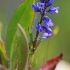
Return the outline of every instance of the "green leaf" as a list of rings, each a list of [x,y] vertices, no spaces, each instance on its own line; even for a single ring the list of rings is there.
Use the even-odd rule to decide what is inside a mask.
[[[10,59],[11,50],[13,42],[14,36],[15,38],[16,31],[16,27],[17,23],[20,23],[22,27],[23,27],[27,34],[28,34],[28,28],[30,25],[30,28],[34,18],[34,12],[31,7],[31,6],[34,1],[35,0],[25,0],[22,4],[18,6],[18,7],[14,13],[11,20],[9,25],[8,28],[7,33],[6,44],[7,48],[6,46],[7,51],[10,51],[8,52],[8,56]]]
[[[18,44],[17,49],[17,53],[18,65],[18,70],[25,70],[26,65],[28,56],[28,50],[29,46],[28,48],[28,43],[25,31],[24,30],[21,26],[21,25],[18,24],[17,27],[17,46]]]
[[[0,37],[0,53],[2,65],[6,66],[7,68],[7,63],[9,59],[8,60],[7,53],[6,52],[4,43],[2,39]]]
[[[5,65],[3,66],[8,67],[7,61],[8,63],[8,61],[5,57],[2,51],[0,49],[0,64]]]
[[[34,16],[34,12],[31,7],[31,4],[35,1],[33,0],[26,0],[24,1],[23,2],[23,3],[19,5],[17,9],[15,11],[9,24],[7,31],[6,45],[7,52],[8,54],[8,56],[10,60],[9,66],[11,70],[13,70],[16,63],[17,62],[16,57],[17,56],[16,52],[17,48],[16,50],[17,47],[16,38],[17,40],[16,35],[16,31],[17,27],[16,29],[17,23],[20,23],[27,33],[28,35],[28,31],[27,31],[29,26],[30,28],[33,21]]]
[[[11,47],[11,51],[7,51],[10,52],[10,57],[9,64],[9,68],[10,70],[14,70],[16,68],[17,58],[17,39],[16,34],[15,34]]]
[[[7,63],[8,59],[5,47],[4,42],[1,37],[2,27],[2,23],[0,21],[0,64],[1,64],[7,67]]]
[[[8,60],[8,59],[5,48],[4,43],[1,38],[0,40],[0,50],[3,54],[5,59]]]

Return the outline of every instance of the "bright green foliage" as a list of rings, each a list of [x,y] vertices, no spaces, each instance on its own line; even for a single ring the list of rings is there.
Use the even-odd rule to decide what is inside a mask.
[[[27,61],[28,53],[28,43],[27,39],[26,34],[23,28],[18,24],[17,27],[17,53],[18,65],[18,70],[25,70],[26,65]]]
[[[11,47],[10,55],[9,62],[9,68],[10,70],[14,70],[15,66],[16,68],[17,58],[16,60],[17,54],[17,39],[16,34],[15,34]]]
[[[24,47],[27,47],[24,45],[28,45],[26,43],[22,43],[24,42],[22,41],[27,42],[23,39],[24,35],[23,37],[21,36],[23,35],[20,29],[19,31],[21,34],[20,33],[21,37],[20,35],[21,38],[19,38],[16,36],[17,27],[17,23],[21,24],[21,25],[24,29],[27,34],[28,34],[28,27],[31,27],[33,20],[34,16],[34,12],[31,7],[31,6],[34,1],[35,0],[27,0],[23,1],[23,3],[19,5],[17,9],[15,11],[9,24],[7,31],[6,45],[6,48],[9,59],[9,66],[10,70],[13,70],[15,67],[15,65],[17,62],[16,58],[17,60],[17,50],[18,52],[18,61],[21,63],[18,63],[22,65],[19,65],[20,68],[18,69],[21,70],[23,69],[19,69],[23,67],[21,66],[25,64],[24,60],[25,62],[26,57],[24,57],[28,55],[26,55],[28,53],[25,52],[28,52],[26,50],[28,49]],[[20,47],[17,46],[17,41],[19,44]],[[22,61],[24,63],[21,64]],[[22,52],[22,54],[19,53]],[[26,53],[25,55],[24,53],[25,53]],[[21,62],[20,60],[21,58]],[[18,41],[17,40],[18,38]]]
[[[7,67],[7,63],[8,59],[5,48],[4,44],[2,40],[0,40],[0,62],[2,62],[2,66],[3,65]]]
[[[2,62],[2,65],[6,67],[8,67],[7,60],[5,58],[3,53],[1,52],[3,51],[0,51],[0,55],[1,59],[0,62]]]
[[[8,56],[10,59],[11,50],[13,42],[14,36],[15,38],[16,31],[16,27],[17,23],[20,23],[22,27],[24,27],[25,30],[28,35],[28,26],[32,26],[31,25],[33,21],[34,16],[34,12],[31,7],[31,6],[34,1],[35,0],[26,0],[20,5],[19,6],[14,13],[11,20],[9,25],[8,28],[7,33],[6,44],[6,48],[8,52]],[[13,55],[13,54],[12,53],[12,55]]]
[[[28,43],[25,31],[24,30],[21,26],[20,24],[17,24],[16,28],[17,27],[16,33],[14,37],[11,50],[10,55],[9,68],[11,70],[17,69],[16,68],[19,70],[24,70],[26,66],[28,54]],[[17,67],[18,67],[19,68],[17,68]]]

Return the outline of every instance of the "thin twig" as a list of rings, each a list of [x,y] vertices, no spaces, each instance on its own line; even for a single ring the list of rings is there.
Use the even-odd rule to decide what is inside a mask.
[[[37,40],[39,33],[37,30],[36,34],[33,44],[33,48],[32,52],[34,53],[35,52],[35,48],[36,46]],[[45,14],[46,7],[46,3],[45,2],[44,10],[41,16],[40,23],[41,25],[42,23],[42,19]]]

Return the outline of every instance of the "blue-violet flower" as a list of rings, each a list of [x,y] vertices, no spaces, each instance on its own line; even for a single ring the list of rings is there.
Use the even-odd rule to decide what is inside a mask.
[[[47,7],[52,5],[54,1],[55,0],[48,0]]]
[[[42,12],[44,9],[44,3],[38,2],[37,5],[33,4],[32,3],[32,8],[33,8],[35,12]]]
[[[36,28],[38,32],[42,32],[43,30],[43,29],[42,25],[38,22],[36,26]]]
[[[43,31],[44,32],[45,32],[49,34],[53,33],[52,32],[51,28],[43,26],[42,25]]]
[[[33,8],[35,12],[40,12],[40,10],[39,6],[38,6],[33,3],[32,5],[32,9]]]
[[[38,40],[39,38],[49,38],[52,35],[53,32],[52,32],[52,30],[51,30],[50,26],[54,26],[54,24],[51,19],[48,16],[44,16],[48,12],[52,14],[54,13],[58,13],[59,11],[58,11],[59,10],[59,7],[53,7],[53,6],[51,6],[53,4],[54,0],[40,0],[37,4],[34,3],[34,4],[32,4],[32,7],[34,9],[35,12],[40,12],[41,13],[41,17],[42,19],[41,19],[41,22],[39,22],[37,23],[36,28],[38,32],[41,32],[42,33],[42,35],[38,37]],[[49,7],[49,10],[46,8]],[[42,24],[42,20],[44,24]],[[49,6],[50,6],[50,7]]]
[[[54,0],[40,0],[41,3],[46,3],[46,6],[49,6],[53,4]]]
[[[46,11],[52,14],[60,12],[59,11],[59,7],[50,7],[48,11]]]
[[[47,16],[44,16],[43,19],[45,27],[54,26],[54,24],[53,24],[51,19]]]
[[[38,37],[38,39],[41,38],[48,38],[52,35],[52,31],[51,28],[43,26],[39,23],[37,23],[36,28],[38,32],[42,32],[42,35]]]
[[[39,38],[49,38],[52,34],[53,33],[47,34],[49,33],[43,33],[41,37]]]
[[[37,5],[40,9],[41,11],[44,10],[44,5],[46,4],[39,2],[38,1]]]

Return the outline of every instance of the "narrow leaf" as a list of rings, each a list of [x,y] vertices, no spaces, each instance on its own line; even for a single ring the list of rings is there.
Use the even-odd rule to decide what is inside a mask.
[[[17,43],[18,47],[17,48],[17,52],[18,64],[18,70],[25,70],[26,65],[28,57],[28,43],[25,31],[24,30],[19,23],[17,26]]]
[[[0,41],[0,49],[4,56],[7,61],[8,59],[5,48],[4,43],[1,38]]]
[[[4,64],[2,65],[7,66],[8,56],[7,58],[7,53],[6,52],[4,43],[1,37],[2,25],[1,21],[0,24],[0,64]]]
[[[11,47],[11,51],[7,51],[10,52],[9,64],[9,68],[10,70],[14,70],[16,68],[17,58],[17,39],[16,34],[15,34]]]

